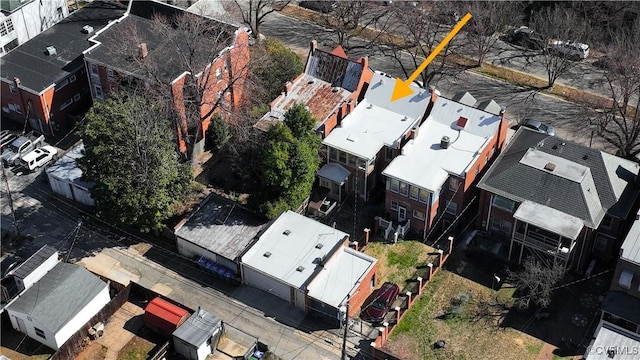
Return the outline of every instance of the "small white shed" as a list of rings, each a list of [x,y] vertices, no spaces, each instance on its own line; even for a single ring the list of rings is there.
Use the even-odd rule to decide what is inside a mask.
[[[214,352],[218,342],[222,333],[222,321],[216,316],[204,310],[199,308],[196,312],[173,332],[174,350],[180,355],[189,360],[205,360],[209,354]]]
[[[46,170],[50,186],[53,192],[84,205],[94,207],[95,203],[91,197],[90,190],[93,184],[82,181],[82,171],[77,163],[77,159],[84,157],[84,145],[81,143],[68,151],[67,153]]]

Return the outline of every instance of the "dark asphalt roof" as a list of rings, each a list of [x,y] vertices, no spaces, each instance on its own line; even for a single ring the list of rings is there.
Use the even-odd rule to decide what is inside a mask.
[[[520,161],[530,148],[574,162],[590,169],[602,209],[607,210],[609,214],[622,218],[626,217],[637,197],[639,189],[634,181],[635,175],[620,166],[613,175],[606,167],[602,152],[578,144],[522,127],[516,133],[505,150],[480,181],[477,187],[520,202],[526,200],[545,205],[584,220],[586,225],[598,227],[601,218],[594,218],[590,208],[589,197],[581,184],[539,169],[520,163]],[[608,156],[607,161],[625,162],[625,160]],[[612,180],[619,188],[622,180],[623,188],[614,190]],[[621,192],[621,196],[616,196],[616,191]],[[612,175],[620,179],[612,179]]]
[[[602,303],[602,310],[635,323],[640,324],[640,306],[640,298],[632,296],[623,292],[615,291],[609,291],[606,295]]]
[[[57,253],[57,249],[47,245],[42,246],[39,250],[11,272],[15,276],[21,279],[24,279],[48,259],[53,255]]]
[[[198,311],[194,312],[189,319],[188,319],[173,332],[173,336],[196,347],[200,346],[213,335],[217,328],[221,328],[221,319],[203,309],[198,309]]]
[[[237,27],[193,14],[163,4],[145,1],[134,1],[130,16],[118,23],[113,25],[98,36],[96,40],[102,44],[85,54],[85,58],[92,62],[103,64],[114,69],[119,72],[141,77],[147,77],[151,72],[165,83],[169,83],[177,78],[182,73],[189,70],[186,63],[198,71],[204,70],[205,66],[218,56],[219,52],[233,43]],[[183,14],[208,23],[198,28],[204,31],[210,31],[209,36],[194,36],[190,32],[175,26],[160,27],[154,20],[156,15],[173,20],[176,14]],[[138,46],[142,43],[147,43],[148,55],[143,59],[138,59],[139,50]],[[195,41],[199,41],[196,47],[189,44]]]
[[[241,255],[254,239],[262,228],[268,221],[260,217],[238,204],[214,194],[212,194],[201,203],[200,207],[193,212],[185,223],[174,232],[176,236],[233,261]]]
[[[36,321],[55,333],[63,327],[107,286],[105,282],[82,267],[76,265],[60,262],[43,277],[16,300],[6,309],[29,315]]]
[[[82,52],[92,45],[87,40],[111,20],[117,19],[123,15],[126,7],[120,4],[100,1],[93,1],[47,30],[0,58],[0,73],[2,78],[12,81],[14,77],[20,78],[22,85],[38,93],[71,74],[74,70],[83,65]],[[46,48],[53,45],[56,49],[57,55],[46,55]],[[87,34],[82,31],[85,25],[91,25],[95,31],[91,34]]]

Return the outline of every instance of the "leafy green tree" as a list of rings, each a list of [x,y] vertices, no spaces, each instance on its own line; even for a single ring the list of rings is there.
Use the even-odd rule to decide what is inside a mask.
[[[85,156],[79,160],[85,180],[95,183],[91,193],[99,209],[107,220],[119,224],[137,225],[143,232],[159,228],[162,222],[174,214],[175,205],[183,199],[188,191],[191,180],[189,165],[179,163],[170,121],[161,115],[165,112],[160,102],[150,103],[139,97],[131,97],[121,94],[115,94],[104,103],[96,102],[86,116],[87,124],[80,134],[85,147]]]
[[[257,49],[252,54],[253,64],[252,62],[252,69],[260,86],[264,88],[261,99],[263,103],[269,103],[284,91],[286,82],[294,79],[304,70],[304,66],[300,58],[280,41],[269,38],[258,46],[265,46]]]
[[[220,150],[228,140],[230,138],[230,134],[228,125],[224,118],[220,115],[216,113],[211,120],[207,130],[207,133],[210,147],[216,150]]]
[[[313,131],[313,126],[316,122],[309,112],[301,105],[294,105],[285,115],[285,121],[272,126],[266,133],[266,143],[261,170],[261,190],[255,200],[258,211],[269,218],[274,218],[284,211],[297,209],[310,193],[320,161],[318,150],[320,139]]]

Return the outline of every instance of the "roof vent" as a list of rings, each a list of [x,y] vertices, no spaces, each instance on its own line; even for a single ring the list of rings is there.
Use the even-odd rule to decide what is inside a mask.
[[[372,109],[373,108],[373,104],[369,103],[371,104],[368,104],[367,109]]]
[[[460,128],[464,128],[465,127],[468,120],[466,117],[462,117],[461,115],[457,121],[456,125]]]
[[[556,164],[549,162],[544,166],[544,168],[545,170],[550,171],[554,171],[556,167]]]
[[[440,147],[443,149],[447,149],[449,147],[450,143],[450,138],[448,136],[444,136],[441,138]]]
[[[305,268],[302,266],[298,266],[296,269],[296,271],[300,272],[304,271]]]
[[[310,80],[306,83],[310,85],[315,83],[315,80],[311,79],[313,80]]]
[[[333,92],[331,93],[337,93],[339,91],[339,87],[333,87],[331,91]]]
[[[52,55],[57,55],[57,51],[55,47],[53,46],[49,46],[46,48],[47,52],[46,50],[47,55],[51,56]]]
[[[403,121],[403,122],[407,120],[408,120],[408,118],[406,115],[400,120]]]
[[[588,154],[584,154],[586,155],[583,155],[582,159],[585,160],[587,160],[589,158]]]
[[[83,25],[83,29],[82,32],[86,34],[90,34],[93,33],[94,29],[93,27],[89,25],[85,25],[84,27]]]
[[[292,232],[290,230],[286,230],[282,233],[287,236]]]
[[[262,255],[267,258],[269,258],[272,254],[273,253],[266,251],[268,252],[266,252]]]
[[[323,244],[321,243],[317,243],[315,246],[316,249],[321,249],[323,246]]]

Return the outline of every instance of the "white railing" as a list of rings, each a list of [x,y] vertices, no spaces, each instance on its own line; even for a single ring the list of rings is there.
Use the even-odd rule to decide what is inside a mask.
[[[384,239],[387,240],[389,239],[389,236],[392,231],[394,231],[393,224],[391,221],[386,220],[381,217],[377,217],[378,223],[379,228],[380,228],[384,230]]]
[[[409,230],[410,226],[410,218],[404,226],[398,225],[396,232],[396,233],[399,237],[404,238],[404,237]]]

